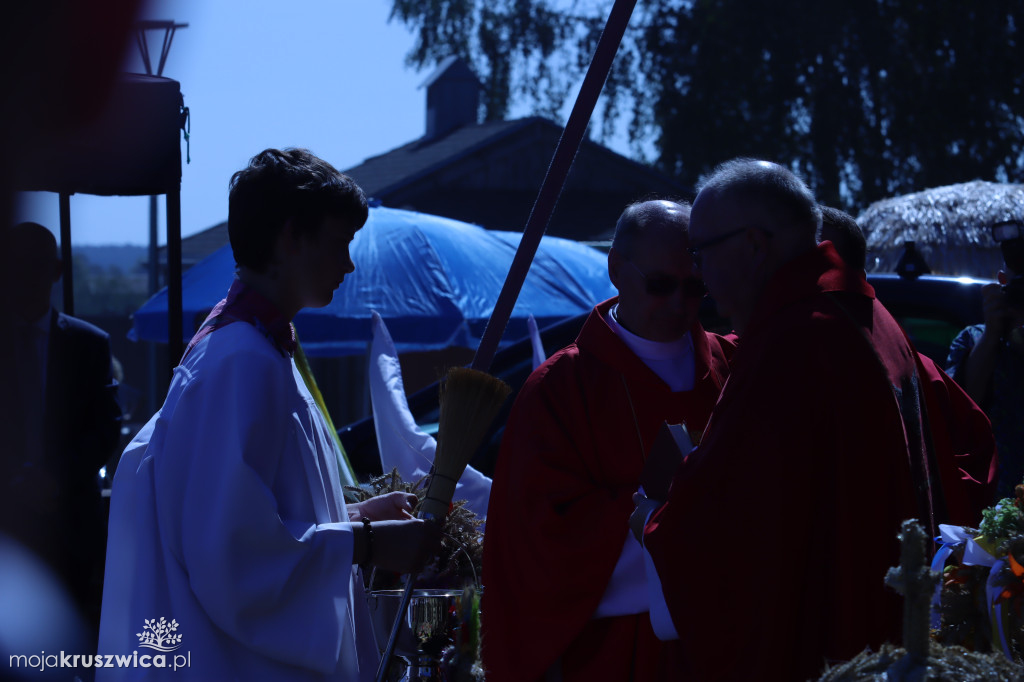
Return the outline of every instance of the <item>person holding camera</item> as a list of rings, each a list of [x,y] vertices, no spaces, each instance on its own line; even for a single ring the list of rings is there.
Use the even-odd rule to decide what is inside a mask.
[[[990,418],[997,445],[999,464],[997,499],[1014,496],[1014,487],[1024,482],[1024,357],[1024,222],[1013,220],[993,225],[993,237],[1001,247],[1005,268],[996,275],[999,282],[984,286],[984,324],[970,326],[960,332],[951,344],[945,368]]]

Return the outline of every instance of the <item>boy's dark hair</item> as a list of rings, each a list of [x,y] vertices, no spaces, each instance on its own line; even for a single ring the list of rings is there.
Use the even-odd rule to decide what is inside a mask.
[[[285,150],[267,149],[253,157],[246,168],[235,173],[229,183],[229,209],[228,226],[229,238],[236,263],[258,272],[264,272],[269,265],[277,237],[288,221],[292,221],[298,233],[314,233],[326,217],[336,218],[351,224],[354,229],[362,228],[368,218],[368,208],[365,194],[353,180],[307,150],[290,148]]]

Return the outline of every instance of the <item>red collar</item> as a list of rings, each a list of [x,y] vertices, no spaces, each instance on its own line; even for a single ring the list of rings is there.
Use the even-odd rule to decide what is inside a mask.
[[[226,298],[221,300],[211,311],[203,324],[190,341],[182,359],[207,335],[234,322],[242,321],[250,324],[263,334],[283,355],[291,356],[297,348],[297,342],[293,325],[268,298],[236,278],[229,289]]]
[[[792,303],[826,292],[847,292],[858,293],[873,299],[875,295],[874,289],[868,284],[863,274],[846,266],[830,242],[822,242],[815,248],[785,264],[773,275],[759,301],[747,326],[746,334],[773,317],[781,310]]]
[[[655,381],[664,384],[648,366],[631,351],[612,329],[605,319],[612,307],[619,302],[617,296],[596,305],[587,319],[576,341],[577,346],[583,346],[600,357],[607,364],[635,376],[649,375]],[[712,370],[712,360],[710,347],[704,330],[699,321],[695,321],[690,331],[694,351],[695,365],[695,386],[707,378]]]

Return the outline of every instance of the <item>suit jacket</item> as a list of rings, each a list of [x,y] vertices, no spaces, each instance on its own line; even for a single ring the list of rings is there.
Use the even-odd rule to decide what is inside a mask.
[[[44,419],[45,445],[45,465],[60,482],[63,489],[73,494],[94,490],[97,472],[107,461],[117,447],[120,436],[121,408],[117,400],[117,387],[113,379],[109,338],[105,332],[82,320],[52,310],[47,359],[46,413]]]
[[[0,497],[0,529],[6,530],[43,558],[62,569],[73,551],[68,542],[92,542],[103,535],[102,509],[97,474],[119,443],[121,410],[116,397],[116,386],[112,377],[108,334],[86,322],[51,310],[50,332],[47,347],[45,406],[41,424],[41,451],[36,462],[29,464],[25,445],[25,421],[31,408],[18,392],[16,380],[19,363],[25,362],[6,323],[0,326],[0,373],[5,381],[0,412],[0,440],[4,446],[0,458],[0,485],[5,493]]]

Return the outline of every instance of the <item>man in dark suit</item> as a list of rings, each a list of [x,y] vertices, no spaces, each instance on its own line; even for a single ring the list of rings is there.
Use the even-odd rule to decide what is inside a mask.
[[[50,565],[68,589],[87,621],[98,624],[106,525],[97,473],[119,444],[121,411],[117,400],[108,335],[91,324],[56,311],[50,304],[50,291],[63,273],[55,238],[47,228],[35,223],[21,223],[10,229],[4,291],[7,299],[0,334],[6,389],[0,412],[0,436],[4,451],[0,467],[2,489],[2,528]]]

